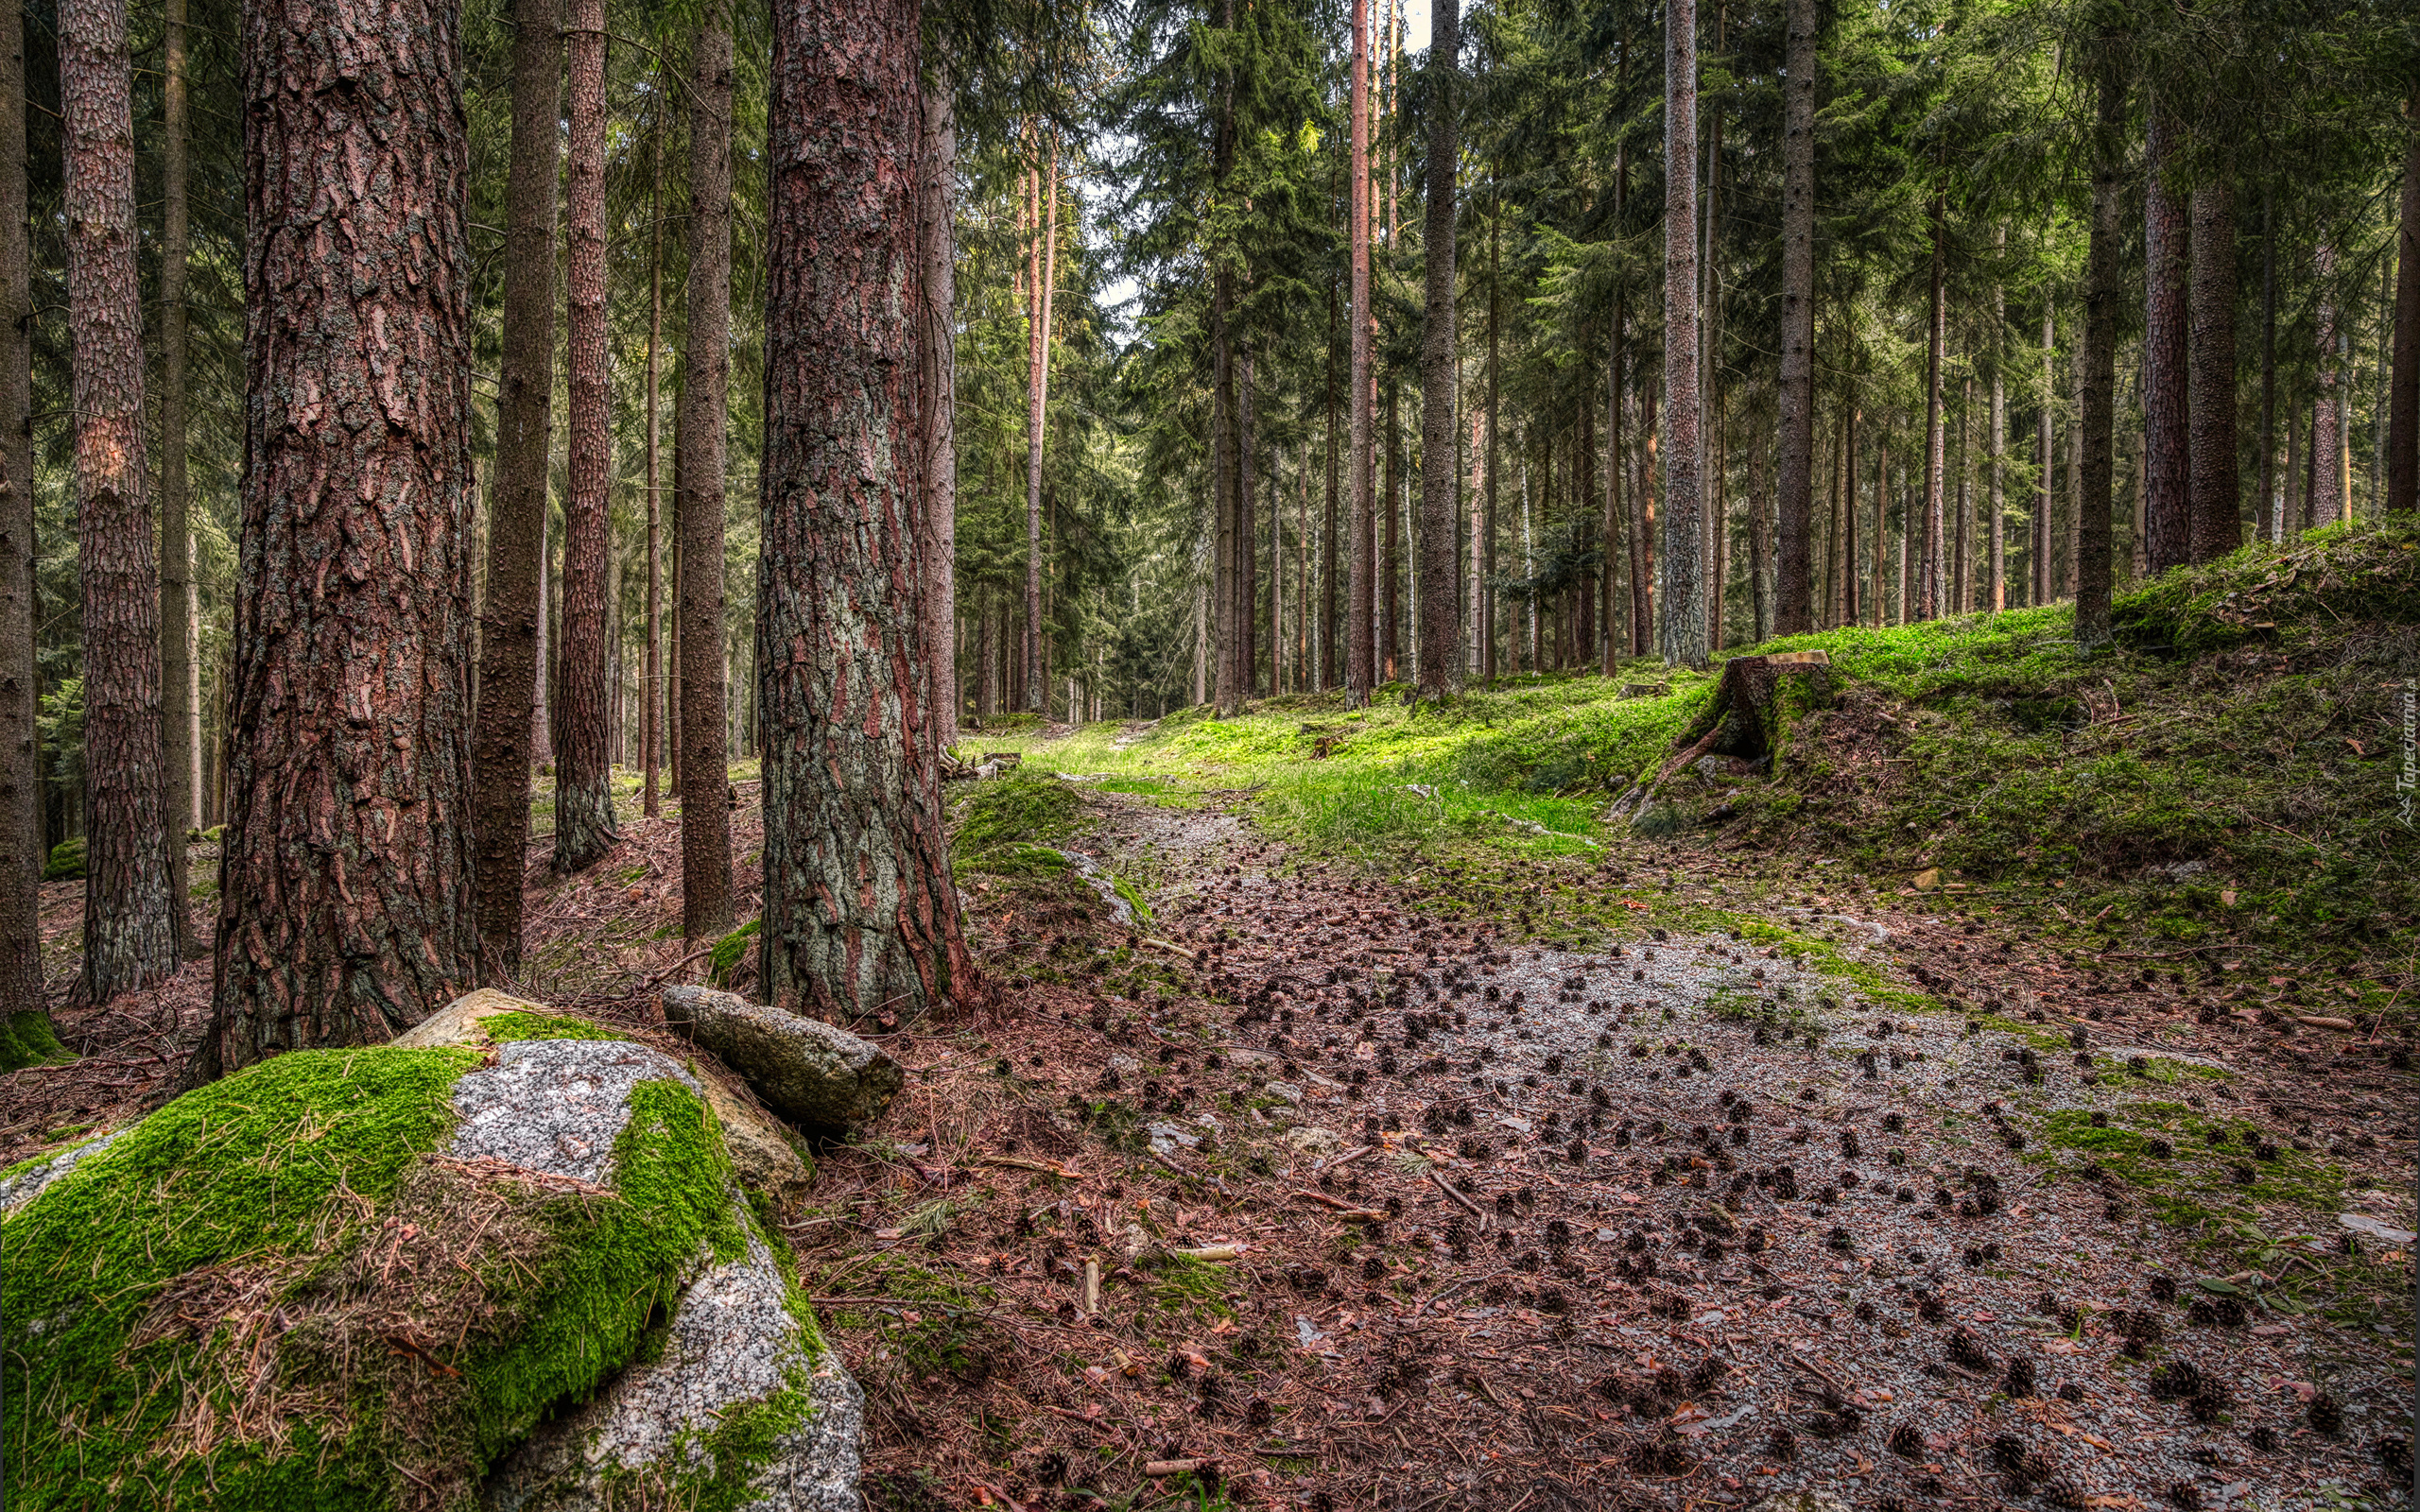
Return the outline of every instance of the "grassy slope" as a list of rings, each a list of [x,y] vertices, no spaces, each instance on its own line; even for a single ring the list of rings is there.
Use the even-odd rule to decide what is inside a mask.
[[[1930,868],[1977,895],[2025,900],[2035,925],[2086,948],[2256,953],[2370,962],[2379,976],[2403,971],[2415,947],[2412,840],[2396,805],[2397,706],[2420,610],[2420,533],[2405,524],[2331,529],[2158,579],[2118,601],[2119,646],[2092,656],[2077,648],[2066,606],[1792,638],[1755,649],[1824,648],[1841,677],[1834,704],[1796,725],[1775,778],[1684,776],[1668,795],[1693,823],[1681,843],[1841,856],[1887,892]],[[1392,870],[1468,850],[1520,855],[1606,855],[1603,800],[1656,764],[1711,697],[1711,678],[1681,670],[1664,696],[1621,698],[1619,683],[1594,677],[1528,678],[1415,710],[1387,698],[1360,712],[1317,695],[1267,698],[1233,721],[1174,713],[1139,737],[1110,724],[1050,739],[1014,729],[974,737],[986,749],[1026,749],[1032,764],[1176,799],[1188,789],[1256,787],[1259,822],[1301,843]]]

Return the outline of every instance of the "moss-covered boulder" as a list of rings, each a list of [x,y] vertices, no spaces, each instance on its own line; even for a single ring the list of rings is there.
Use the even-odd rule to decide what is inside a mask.
[[[78,1509],[203,1505],[236,1512],[345,1506],[405,1512],[534,1511],[640,1504],[811,1509],[854,1506],[861,1397],[819,1336],[779,1244],[760,1228],[705,1085],[668,1055],[572,1018],[486,1014],[478,1044],[410,1045],[288,1054],[197,1091],[109,1137],[0,1175],[0,1303],[9,1371],[4,1416],[13,1507]]]

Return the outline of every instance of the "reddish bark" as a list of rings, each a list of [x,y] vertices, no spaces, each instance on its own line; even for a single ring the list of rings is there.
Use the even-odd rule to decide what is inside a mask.
[[[681,794],[684,938],[693,943],[716,939],[733,927],[732,868],[729,837],[726,672],[724,656],[725,448],[728,400],[732,204],[730,164],[734,54],[727,0],[710,0],[701,9],[692,51],[689,274],[683,384],[675,421],[676,645],[679,683],[678,786]]]
[[[2190,419],[2190,560],[2206,561],[2235,550],[2242,542],[2237,428],[2238,385],[2236,335],[2237,270],[2232,186],[2221,180],[2199,186],[2192,196],[2192,266],[2189,400]]]
[[[2188,359],[2191,266],[2187,199],[2168,180],[2176,127],[2155,93],[2147,111],[2144,167],[2147,301],[2143,360],[2145,550],[2150,572],[2161,572],[2190,559],[2192,530],[2189,460]]]
[[[248,415],[229,775],[214,1020],[196,1068],[207,1078],[285,1049],[385,1041],[471,985],[476,968],[470,827],[468,544],[471,520],[469,266],[463,215],[468,158],[456,9],[441,0],[247,0],[242,28],[249,239],[246,261]]]
[[[1804,634],[1813,629],[1811,538],[1812,532],[1813,440],[1814,131],[1818,11],[1815,0],[1789,0],[1786,9],[1787,59],[1785,99],[1782,353],[1780,358],[1776,584],[1773,630],[1776,635]]]
[[[854,1017],[892,1010],[904,1017],[970,996],[977,984],[962,936],[941,816],[938,771],[925,732],[932,691],[919,630],[920,570],[915,533],[923,497],[918,325],[922,278],[916,228],[919,16],[915,0],[776,0],[769,103],[768,331],[757,665],[765,731],[763,984],[772,1002],[798,1010]]]
[[[1668,664],[1703,666],[1709,659],[1702,464],[1696,177],[1692,171],[1667,174],[1665,203],[1665,441],[1662,650]],[[1695,0],[1670,0],[1666,26],[1666,163],[1693,164],[1697,160],[1697,51]]]
[[[2420,511],[2420,95],[2415,95],[2406,108],[2406,157],[2400,196],[2389,409],[2389,433],[2385,511],[2397,512]]]
[[[1374,682],[1373,515],[1374,510],[1374,315],[1371,306],[1371,28],[1368,0],[1353,0],[1350,77],[1350,158],[1348,228],[1350,296],[1350,449],[1352,455],[1351,531],[1347,618],[1347,702],[1354,707],[1366,704]]]
[[[42,859],[41,796],[37,766],[34,582],[35,532],[29,342],[31,309],[22,19],[17,0],[0,0],[0,1039],[25,1015],[44,1013],[38,911]]]
[[[124,7],[105,0],[67,0],[59,10],[60,78],[65,142],[65,213],[69,324],[74,335],[73,396],[78,554],[83,612],[87,854],[81,998],[96,1005],[175,973],[179,961],[168,856],[160,714],[157,578],[152,521],[146,488],[142,301],[137,265],[130,60]]]

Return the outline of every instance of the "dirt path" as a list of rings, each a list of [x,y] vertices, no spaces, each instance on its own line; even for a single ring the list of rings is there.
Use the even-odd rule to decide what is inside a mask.
[[[2152,1025],[2020,1021],[2031,1038],[1952,1012],[1909,1012],[1774,943],[1661,930],[1580,951],[1526,942],[1497,921],[1423,914],[1399,890],[1297,860],[1251,828],[1238,795],[1188,807],[1098,793],[1102,827],[1083,848],[1148,886],[1156,916],[1129,951],[1057,914],[984,916],[1015,1065],[976,1115],[958,1078],[928,1066],[964,1116],[954,1176],[921,1168],[924,1187],[976,1182],[922,1263],[974,1274],[1002,1314],[1004,1365],[973,1392],[947,1372],[924,1379],[911,1427],[877,1417],[877,1461],[1032,1505],[1095,1505],[1060,1486],[1127,1495],[1145,1461],[1205,1460],[1250,1502],[1334,1507],[1740,1503],[1815,1487],[1863,1504],[2295,1505],[2385,1480],[2378,1445],[2409,1432],[2409,1344],[2368,1305],[2409,1290],[2409,1245],[2349,1257],[2309,1124],[2177,1051],[2124,1064]],[[1887,969],[1923,926],[1809,901],[1778,923],[1835,925],[1841,961]],[[996,1162],[1021,1130],[1073,1174],[1004,1183]],[[2343,1139],[2410,1117],[2409,1096],[2341,1113]],[[959,1447],[942,1418],[1015,1422],[1011,1443]],[[2411,1226],[2408,1172],[2374,1206],[2380,1228]],[[897,1314],[839,1318],[845,1340],[891,1340]],[[2260,1271],[2242,1264],[2241,1210],[2273,1241]],[[1993,950],[2011,986],[2066,971]],[[1083,1314],[1080,1258],[1106,1265],[1099,1314]],[[876,1482],[876,1503],[905,1507],[927,1504],[896,1475]],[[1009,1315],[1080,1331],[1028,1338]],[[1172,1251],[1237,1252],[1205,1266]],[[2399,1139],[2371,1156],[2391,1171]]]

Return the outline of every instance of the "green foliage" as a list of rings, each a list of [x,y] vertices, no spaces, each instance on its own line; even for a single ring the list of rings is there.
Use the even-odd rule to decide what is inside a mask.
[[[0,1015],[0,1072],[14,1071],[29,1065],[62,1063],[76,1058],[57,1039],[55,1027],[47,1012],[39,1008]]]
[[[87,838],[79,834],[62,841],[51,849],[45,861],[42,879],[46,882],[83,879],[87,869]]]
[[[710,951],[708,961],[710,980],[719,986],[727,985],[735,979],[745,958],[750,941],[760,933],[761,919],[751,919],[717,941]]]
[[[571,1015],[517,1011],[488,1016],[478,1021],[477,1028],[491,1043],[521,1040],[630,1040],[631,1036]]]

